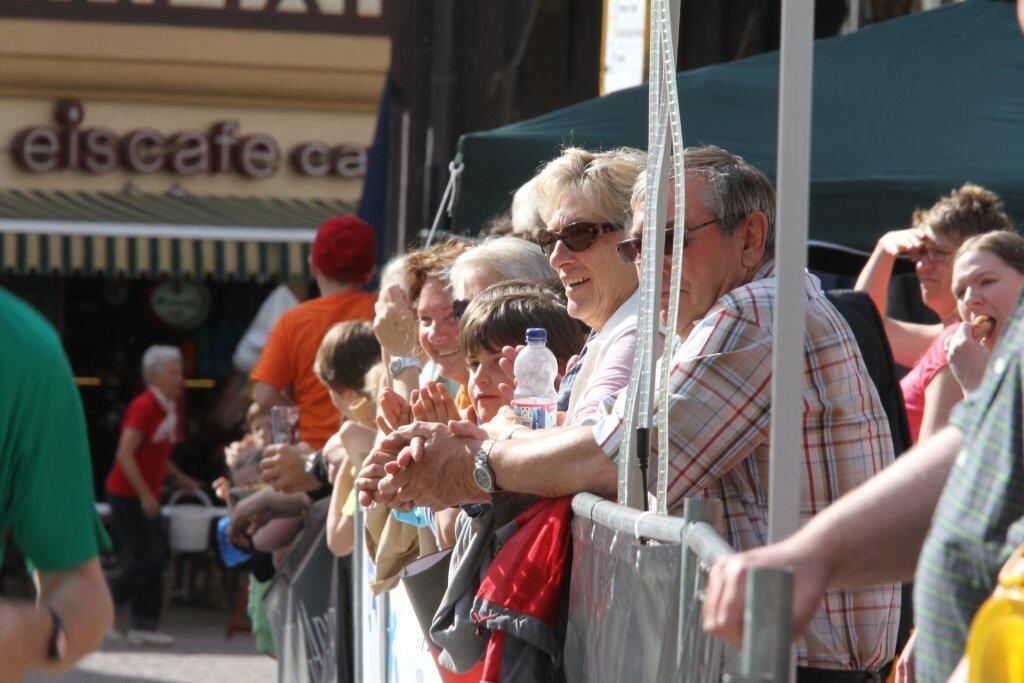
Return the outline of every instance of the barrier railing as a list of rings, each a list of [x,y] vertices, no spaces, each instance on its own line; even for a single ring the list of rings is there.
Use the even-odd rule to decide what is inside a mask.
[[[573,510],[579,525],[574,527],[573,596],[570,601],[566,659],[568,681],[620,680],[625,670],[614,661],[616,641],[649,661],[625,664],[636,680],[669,680],[699,683],[714,681],[786,681],[790,677],[792,573],[775,569],[751,570],[748,579],[744,645],[739,651],[730,644],[705,635],[700,624],[709,570],[719,559],[734,552],[721,535],[723,518],[721,500],[686,499],[683,518],[659,516],[622,506],[590,494],[578,494],[573,500]],[[650,563],[659,563],[677,571],[677,585],[623,585],[662,575]],[[609,574],[609,564],[623,557],[632,558],[636,571],[632,576]],[[660,653],[639,641],[661,635]],[[589,538],[578,538],[587,521],[593,524]],[[586,624],[590,630],[585,635],[575,634],[573,625]],[[577,585],[577,580],[591,584],[604,575],[608,585]],[[644,616],[635,611],[653,608],[658,613]],[[655,553],[644,553],[644,546],[658,548]],[[630,542],[623,547],[623,536]]]

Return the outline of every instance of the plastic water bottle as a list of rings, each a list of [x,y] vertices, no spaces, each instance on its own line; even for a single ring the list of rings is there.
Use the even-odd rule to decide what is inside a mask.
[[[554,383],[557,372],[557,361],[553,353],[546,347],[547,336],[545,328],[529,328],[526,332],[527,347],[520,352],[514,363],[514,372],[516,380],[516,387],[513,395],[512,408],[524,425],[534,429],[548,428],[556,426],[557,398]]]

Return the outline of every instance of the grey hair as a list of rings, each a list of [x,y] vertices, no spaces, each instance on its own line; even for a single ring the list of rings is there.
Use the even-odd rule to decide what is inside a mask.
[[[511,205],[511,219],[513,235],[521,236],[528,236],[534,239],[538,230],[546,226],[541,216],[538,208],[537,189],[538,176],[535,176],[524,184],[514,193]]]
[[[405,254],[400,254],[391,258],[383,267],[380,275],[379,286],[380,292],[395,284],[405,287],[405,262],[406,258]]]
[[[776,199],[774,186],[763,172],[742,158],[714,145],[687,148],[684,153],[684,164],[687,173],[695,173],[705,179],[707,190],[701,198],[705,210],[720,218],[722,229],[727,234],[733,234],[743,219],[753,212],[760,212],[765,215],[767,223],[765,250],[770,256],[774,251],[776,212]],[[646,171],[638,176],[632,192],[631,207],[634,212],[646,201],[647,191]]]
[[[515,280],[525,280],[536,282],[557,278],[557,274],[550,265],[547,258],[537,244],[518,237],[506,236],[485,241],[465,251],[456,258],[446,273],[446,279],[451,285],[454,299],[465,299],[465,281],[472,273],[487,272],[496,273],[498,281]]]
[[[627,228],[631,221],[630,197],[636,179],[646,162],[646,153],[638,149],[623,147],[599,153],[595,153],[581,148],[571,147],[564,150],[561,155],[548,163],[536,177],[537,208],[542,219],[549,224],[561,195],[567,191],[575,192],[580,202],[590,211],[605,221]]]
[[[183,357],[179,348],[173,346],[159,345],[155,345],[147,348],[142,357],[142,371],[143,379],[148,383],[168,362],[176,362],[183,365]]]

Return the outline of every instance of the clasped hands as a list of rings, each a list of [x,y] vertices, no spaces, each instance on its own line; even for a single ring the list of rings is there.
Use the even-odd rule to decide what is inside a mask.
[[[365,460],[355,482],[361,505],[366,506],[379,502],[393,508],[408,510],[415,506],[424,506],[439,510],[461,503],[488,500],[488,495],[481,492],[473,478],[474,456],[481,442],[487,438],[487,433],[469,421],[453,420],[446,424],[419,422],[400,427],[391,432]]]

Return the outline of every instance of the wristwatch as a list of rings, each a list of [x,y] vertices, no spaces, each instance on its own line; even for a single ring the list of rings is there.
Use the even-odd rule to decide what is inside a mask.
[[[56,611],[52,606],[46,605],[52,619],[53,627],[48,644],[47,653],[47,658],[49,662],[54,663],[60,662],[65,658],[67,650],[67,636],[66,629],[62,620]]]
[[[401,356],[391,359],[389,365],[389,370],[392,377],[396,376],[403,370],[410,367],[414,367],[421,369],[423,365],[422,361],[417,356]]]
[[[473,476],[475,482],[482,491],[492,494],[495,490],[495,476],[489,462],[489,458],[490,452],[496,442],[494,439],[488,439],[481,444],[475,456]]]
[[[322,455],[322,449],[311,453],[306,457],[306,461],[304,467],[306,473],[313,476],[323,484],[330,484],[327,468]]]

